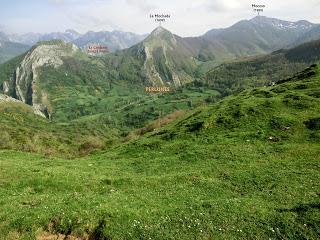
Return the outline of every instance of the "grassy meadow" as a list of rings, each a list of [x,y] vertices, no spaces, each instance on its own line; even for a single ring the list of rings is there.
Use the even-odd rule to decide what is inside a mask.
[[[227,97],[216,103],[200,106],[186,113],[165,125],[126,141],[110,146],[107,150],[95,152],[84,157],[70,158],[39,155],[13,150],[0,150],[0,239],[102,239],[253,239],[319,239],[320,233],[320,171],[320,80],[319,67],[314,65],[303,72],[274,86],[248,89],[238,94]]]

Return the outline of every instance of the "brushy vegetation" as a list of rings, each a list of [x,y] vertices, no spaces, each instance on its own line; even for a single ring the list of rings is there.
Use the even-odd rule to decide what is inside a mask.
[[[71,160],[44,157],[37,155],[5,150],[0,152],[0,239],[44,239],[47,235],[84,239],[267,239],[318,239],[320,235],[319,167],[320,141],[319,123],[320,101],[320,69],[315,65],[298,75],[274,86],[249,89],[208,106],[201,106],[163,126],[125,144],[116,146],[105,152]]]

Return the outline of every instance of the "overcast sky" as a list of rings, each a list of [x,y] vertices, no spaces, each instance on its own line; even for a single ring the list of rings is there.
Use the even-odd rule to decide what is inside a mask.
[[[158,24],[149,18],[150,13],[166,13],[171,14],[171,18],[162,25],[174,33],[183,36],[193,36],[200,35],[213,28],[218,28],[227,27],[242,19],[250,19],[257,15],[253,11],[251,5],[253,3],[267,5],[262,15],[291,21],[295,21],[304,19],[316,23],[320,23],[320,0],[217,0],[8,0],[0,0],[0,31],[4,31],[8,33],[44,32],[62,31],[69,29],[73,29],[83,33],[90,30],[96,31],[109,30],[117,30],[133,32],[142,34],[152,31]]]

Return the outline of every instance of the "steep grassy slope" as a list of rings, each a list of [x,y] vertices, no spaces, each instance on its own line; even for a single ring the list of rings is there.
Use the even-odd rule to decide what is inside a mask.
[[[320,60],[320,40],[317,40],[303,44],[291,49],[281,50],[274,52],[271,54],[239,60],[234,62],[226,63],[220,65],[207,72],[205,77],[207,84],[216,89],[223,95],[241,91],[249,87],[269,85],[277,81],[282,78],[286,78],[297,72],[301,71],[311,64]]]
[[[21,61],[23,60],[24,54],[21,55],[16,57],[2,64],[0,64],[0,94],[4,93],[4,84],[5,82],[8,83],[9,88],[9,92],[5,93],[10,96],[14,96],[14,89],[10,88],[10,83],[13,79],[15,70]]]
[[[46,155],[58,155],[66,157],[73,157],[87,154],[95,150],[105,148],[119,139],[119,132],[103,122],[103,118],[81,123],[55,124],[42,117],[35,115],[31,107],[22,103],[14,102],[0,102],[0,124],[1,128],[0,141],[0,149],[13,149],[28,152],[40,153]]]
[[[237,95],[230,96],[215,104],[201,107],[162,128],[146,134],[139,139],[117,147],[110,151],[75,160],[51,159],[33,155],[7,151],[0,152],[0,223],[0,230],[2,239],[53,239],[58,236],[82,239],[272,239],[318,239],[320,232],[319,226],[320,210],[319,192],[320,116],[320,68],[313,66],[295,77],[282,82],[272,87],[249,89]]]

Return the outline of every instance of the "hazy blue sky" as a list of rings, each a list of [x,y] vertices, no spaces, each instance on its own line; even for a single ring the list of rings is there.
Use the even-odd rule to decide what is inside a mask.
[[[11,33],[42,32],[63,31],[67,29],[73,29],[81,32],[85,32],[89,30],[97,31],[104,30],[116,30],[129,31],[137,33],[147,33],[157,26],[149,17],[149,13],[170,13],[172,18],[163,25],[176,34],[183,36],[192,36],[202,34],[208,30],[213,28],[226,27],[242,19],[249,19],[255,16],[250,5],[253,3],[266,5],[263,15],[292,21],[304,19],[316,23],[320,23],[320,0],[244,0],[8,0],[0,0],[0,31]]]

